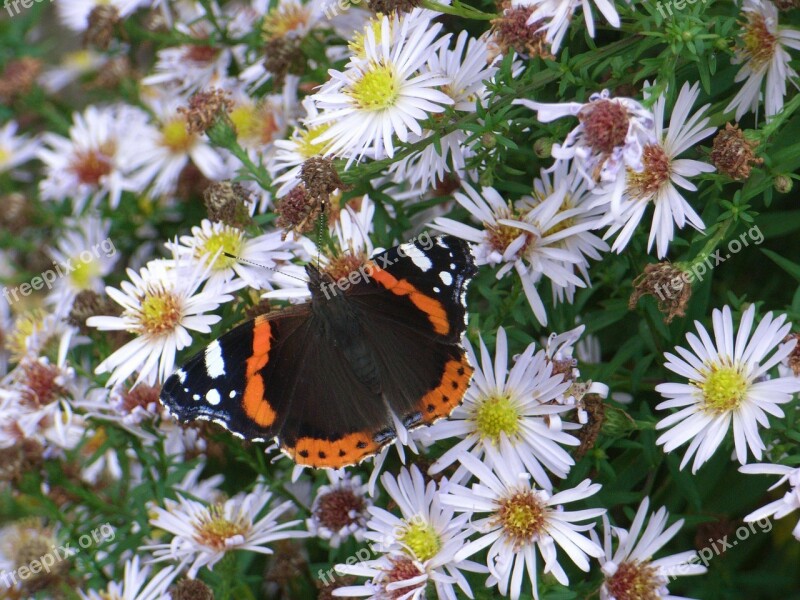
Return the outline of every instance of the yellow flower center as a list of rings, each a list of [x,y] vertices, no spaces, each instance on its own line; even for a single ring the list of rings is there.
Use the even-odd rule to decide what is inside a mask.
[[[6,163],[10,160],[12,155],[10,151],[6,148],[0,145],[0,167]]]
[[[713,366],[706,377],[704,382],[697,384],[702,393],[706,410],[717,414],[736,410],[745,399],[749,385],[747,380],[737,368],[729,366]]]
[[[100,275],[100,270],[97,262],[93,260],[86,262],[80,259],[73,259],[74,270],[70,273],[70,277],[76,289],[85,290],[90,288],[93,279]]]
[[[403,544],[411,551],[416,559],[423,562],[435,556],[440,550],[442,546],[442,542],[440,536],[432,526],[426,523],[419,521],[408,525],[403,533],[398,539]]]
[[[5,340],[5,347],[10,353],[14,362],[19,362],[19,360],[27,354],[27,340],[33,335],[41,330],[43,326],[46,313],[40,309],[34,309],[18,317],[14,323],[12,328]]]
[[[250,530],[250,524],[244,515],[239,514],[233,521],[226,517],[224,511],[224,507],[219,503],[207,509],[205,513],[200,515],[193,525],[195,530],[195,540],[204,545],[219,551],[228,547],[227,541],[237,536],[246,537]]]
[[[196,139],[195,133],[188,133],[185,120],[181,118],[176,118],[164,124],[161,129],[162,141],[162,145],[167,148],[173,153],[178,154],[183,154],[188,152],[194,144]]]
[[[210,259],[217,256],[212,268],[217,271],[222,271],[230,268],[237,262],[236,258],[228,257],[225,253],[238,257],[241,251],[243,234],[241,230],[227,226],[205,239],[203,243],[197,246],[195,254],[198,258],[206,256]]]
[[[546,507],[535,494],[532,490],[524,490],[500,501],[500,505],[494,519],[494,524],[500,524],[515,548],[527,545],[534,541],[544,529],[546,524]]]
[[[369,111],[377,111],[386,109],[394,106],[400,94],[400,86],[392,66],[372,63],[360,79],[351,85],[349,91],[359,108]]]
[[[162,290],[150,290],[141,301],[141,305],[138,312],[135,316],[139,324],[137,332],[157,336],[173,331],[180,321],[182,316],[181,303],[178,297],[168,291]]]
[[[329,142],[315,142],[316,139],[329,129],[330,125],[328,122],[308,129],[300,130],[297,150],[300,155],[306,159],[323,154],[325,148]]]
[[[354,35],[353,39],[349,44],[349,48],[353,55],[362,59],[366,58],[365,40],[367,36],[367,32],[372,29],[376,45],[380,45],[382,38],[382,23],[383,15],[378,12],[364,27],[363,31]]]
[[[288,4],[275,7],[271,9],[264,19],[262,27],[262,36],[265,41],[270,41],[276,38],[283,37],[289,33],[301,30],[307,25],[310,16],[309,11],[306,7],[298,4]]]
[[[87,50],[81,50],[68,53],[62,63],[66,66],[81,70],[86,70],[90,68],[92,63],[92,54]]]
[[[508,396],[495,396],[486,398],[478,406],[473,418],[475,422],[477,431],[482,439],[491,441],[496,444],[500,441],[501,433],[510,438],[514,437],[519,431],[520,416],[516,406]]]
[[[230,118],[236,129],[237,136],[246,142],[258,144],[267,144],[273,141],[280,128],[270,105],[266,104],[261,107],[252,104],[238,105],[231,111]]]

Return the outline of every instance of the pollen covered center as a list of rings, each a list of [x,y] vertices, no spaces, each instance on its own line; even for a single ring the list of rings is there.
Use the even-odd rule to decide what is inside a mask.
[[[481,438],[497,444],[500,440],[501,434],[505,434],[508,438],[513,438],[519,431],[520,416],[516,406],[508,396],[493,396],[484,399],[477,408],[474,415],[474,419],[477,431]]]
[[[226,255],[226,253],[236,257],[241,254],[243,236],[241,230],[230,227],[227,227],[214,233],[203,241],[197,248],[195,253],[198,258],[205,256],[210,260],[216,257],[212,267],[213,270],[220,271],[231,268],[236,264],[237,259]]]
[[[242,543],[250,530],[249,522],[240,514],[233,521],[225,516],[223,506],[218,504],[209,508],[205,513],[198,516],[194,525],[195,533],[194,537],[199,543],[216,550],[224,550],[234,544]]]
[[[400,93],[400,86],[393,67],[376,63],[372,63],[366,71],[362,74],[361,78],[350,86],[349,93],[355,101],[359,108],[369,111],[385,110],[395,105]]]
[[[423,562],[435,556],[440,550],[442,546],[442,542],[440,536],[430,524],[420,521],[408,524],[405,530],[398,538],[401,543],[409,549],[418,560]]]
[[[748,22],[743,24],[744,30],[742,37],[744,47],[740,49],[742,54],[753,62],[755,67],[759,67],[769,62],[772,58],[775,52],[775,46],[777,42],[777,38],[769,29],[764,16],[755,12],[748,12]]]
[[[142,300],[140,308],[136,316],[139,326],[139,332],[151,335],[159,335],[173,331],[180,321],[182,314],[180,299],[170,292],[163,290],[149,292]]]
[[[174,154],[184,154],[188,152],[194,144],[196,140],[195,134],[187,132],[187,124],[184,119],[178,118],[170,121],[164,124],[161,129],[161,144]]]
[[[634,200],[650,200],[669,180],[671,171],[669,158],[663,149],[659,144],[649,144],[643,148],[642,160],[644,169],[640,172],[636,172],[630,169],[627,170],[627,191]]]
[[[532,490],[524,490],[500,501],[500,505],[495,517],[495,525],[499,523],[516,548],[529,544],[536,540],[544,530],[547,520],[546,507]]]
[[[705,402],[704,409],[717,414],[734,410],[740,406],[745,398],[748,387],[748,381],[737,368],[730,366],[713,366],[703,382],[698,384]]]
[[[656,569],[647,562],[641,563],[637,561],[621,563],[613,575],[606,580],[605,585],[611,596],[618,600],[658,600],[663,597],[659,590],[664,583],[657,573]]]

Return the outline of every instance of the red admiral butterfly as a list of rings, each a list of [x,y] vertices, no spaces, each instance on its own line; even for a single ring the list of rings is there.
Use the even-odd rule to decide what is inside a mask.
[[[221,425],[240,437],[258,441],[277,438],[282,451],[300,464],[318,467],[338,467],[354,464],[376,453],[396,436],[393,412],[408,429],[429,424],[450,414],[462,400],[473,372],[460,341],[466,325],[466,289],[476,270],[470,245],[453,236],[426,237],[426,245],[417,240],[376,254],[362,268],[337,282],[310,264],[307,268],[311,301],[258,317],[231,330],[192,358],[165,381],[160,398],[171,414],[183,422],[203,418]]]

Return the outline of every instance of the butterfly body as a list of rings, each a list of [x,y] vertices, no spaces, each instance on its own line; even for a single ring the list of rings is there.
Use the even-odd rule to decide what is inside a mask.
[[[200,419],[216,422],[240,437],[261,441],[277,438],[283,451],[299,463],[317,467],[337,467],[353,464],[373,454],[396,436],[396,420],[408,428],[429,424],[447,415],[460,403],[473,373],[459,340],[465,328],[465,298],[467,285],[476,271],[469,245],[452,236],[427,237],[427,244],[420,239],[390,249],[371,258],[356,277],[337,281],[312,266],[306,267],[311,295],[309,302],[262,316],[232,329],[195,356],[165,382],[160,401],[181,421]]]

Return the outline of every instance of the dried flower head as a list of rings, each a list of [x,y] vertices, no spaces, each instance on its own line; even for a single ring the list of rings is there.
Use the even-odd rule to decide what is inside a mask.
[[[749,178],[752,166],[761,164],[764,160],[756,157],[754,151],[759,143],[747,140],[738,126],[727,123],[725,129],[720,131],[714,139],[711,154],[711,159],[715,167],[722,173],[726,174],[735,180],[743,180]]]
[[[78,293],[73,302],[72,307],[66,319],[68,324],[78,328],[81,334],[87,335],[94,330],[86,326],[86,319],[93,316],[104,315],[118,315],[122,313],[120,307],[106,296],[102,296],[92,290],[83,290]]]
[[[35,83],[42,69],[42,62],[38,59],[27,56],[17,59],[10,60],[7,64],[0,78],[0,100],[9,103],[30,91]]]
[[[540,27],[545,24],[544,20],[535,21],[528,26],[528,19],[536,7],[533,5],[512,7],[510,2],[504,1],[501,6],[502,11],[500,16],[491,21],[492,41],[496,44],[503,55],[515,52],[521,55],[531,57],[539,56],[545,58],[552,57],[546,38],[547,32]]]
[[[588,421],[576,434],[580,442],[580,446],[575,450],[574,455],[575,460],[580,460],[594,447],[605,420],[605,405],[602,398],[596,394],[587,394],[582,398],[583,406],[588,416]]]
[[[112,40],[114,39],[117,28],[121,20],[119,11],[116,6],[108,4],[98,4],[90,12],[87,19],[87,28],[84,34],[83,40],[85,45],[93,45],[99,50],[103,51],[108,50]]]
[[[276,225],[287,233],[292,232],[301,235],[314,231],[316,221],[322,213],[325,204],[318,198],[308,193],[304,184],[301,183],[293,188],[288,194],[281,199],[276,208],[277,218]]]
[[[422,5],[422,0],[368,0],[368,6],[373,12],[379,15],[388,15],[397,12],[398,14],[409,13],[415,8]]]
[[[214,600],[214,592],[204,583],[197,579],[183,579],[170,589],[170,598],[173,600]]]
[[[647,295],[656,297],[659,311],[665,315],[664,321],[669,324],[675,316],[684,316],[686,307],[691,296],[691,283],[687,272],[668,262],[646,264],[644,272],[633,280],[634,291],[629,300],[629,309],[633,310],[641,297]]]
[[[330,195],[337,190],[345,188],[331,159],[316,156],[309,158],[302,164],[300,178],[304,185],[307,192],[310,196],[324,201],[328,199]]]
[[[185,115],[187,126],[187,131],[192,134],[200,134],[205,132],[209,129],[222,117],[229,114],[232,110],[234,105],[229,92],[215,88],[210,89],[196,93],[189,100],[188,107],[179,107],[178,112]]]
[[[302,75],[306,67],[306,59],[301,48],[302,38],[294,36],[284,36],[271,39],[266,42],[264,53],[264,67],[268,72],[272,73],[275,84],[280,88],[283,84],[287,74]]]
[[[209,219],[214,222],[220,222],[240,229],[252,224],[252,220],[249,210],[249,206],[252,201],[252,196],[241,184],[228,181],[212,182],[205,190],[203,195]]]

